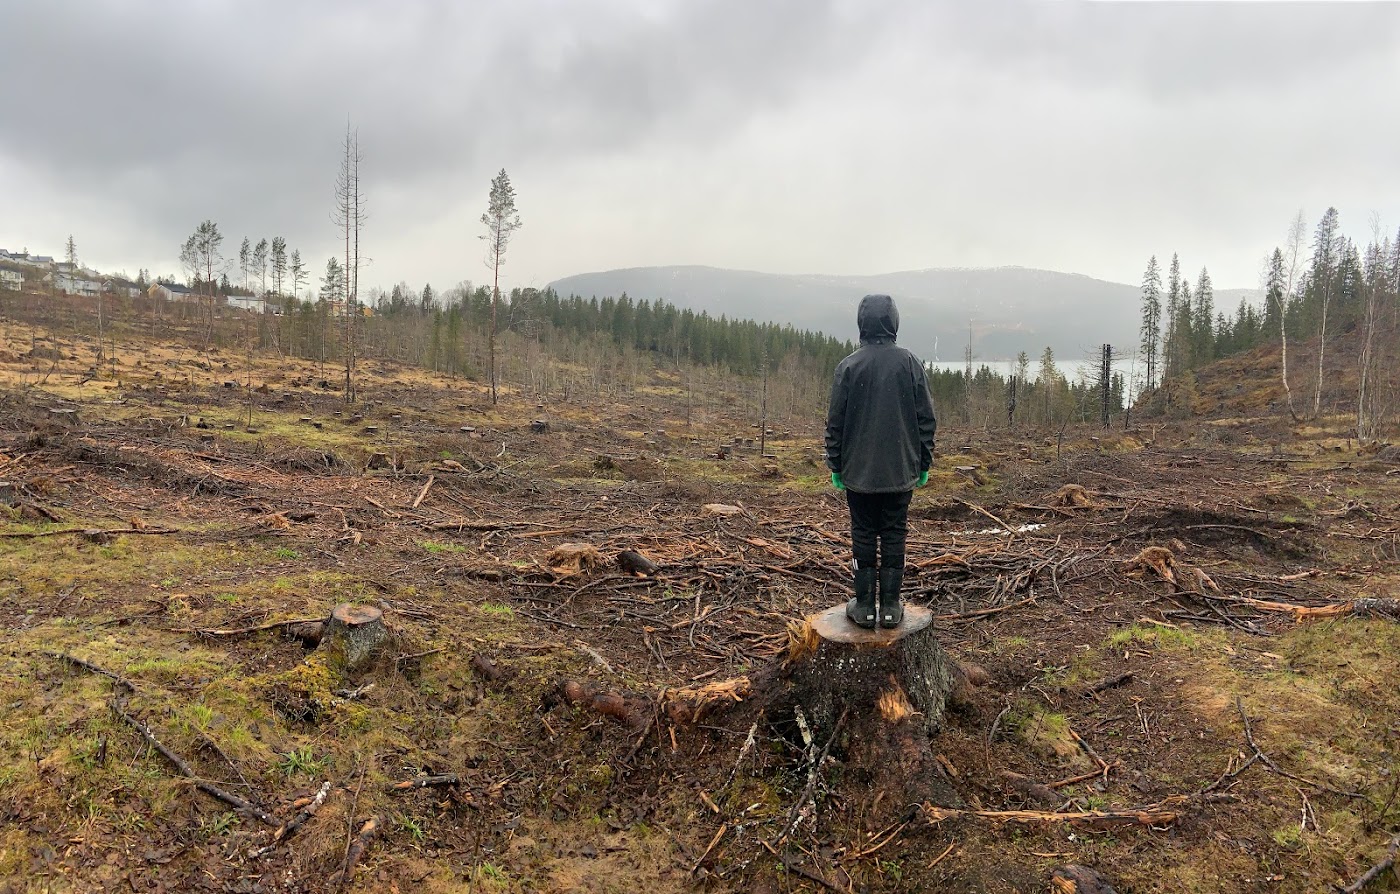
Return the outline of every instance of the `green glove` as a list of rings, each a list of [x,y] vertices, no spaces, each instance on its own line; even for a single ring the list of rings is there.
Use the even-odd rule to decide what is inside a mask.
[[[831,477],[831,482],[834,488],[840,491],[844,491],[845,489],[841,474],[836,472],[832,472]]]
[[[929,472],[926,470],[920,473],[918,481],[918,487],[924,487],[927,485],[929,477]]]

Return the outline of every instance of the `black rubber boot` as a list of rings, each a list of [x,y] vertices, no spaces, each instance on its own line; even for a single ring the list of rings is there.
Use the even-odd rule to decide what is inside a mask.
[[[855,597],[849,600],[846,607],[847,616],[855,625],[868,629],[875,629],[877,621],[876,589],[877,585],[877,568],[857,568],[854,573],[854,583]]]
[[[884,628],[897,628],[903,620],[904,613],[901,601],[900,593],[904,571],[902,567],[879,568],[880,626]]]

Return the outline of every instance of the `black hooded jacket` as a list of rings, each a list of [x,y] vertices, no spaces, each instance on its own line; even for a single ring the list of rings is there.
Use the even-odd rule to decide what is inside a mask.
[[[913,354],[895,343],[899,322],[898,310],[889,295],[867,295],[860,302],[857,315],[861,347],[838,364],[833,380],[825,441],[829,469],[841,474],[847,490],[859,493],[888,493],[912,490],[920,474],[931,467],[936,421],[923,365]]]

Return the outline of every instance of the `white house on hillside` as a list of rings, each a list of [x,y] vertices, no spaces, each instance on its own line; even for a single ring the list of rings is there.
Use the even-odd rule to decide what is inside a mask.
[[[168,301],[177,302],[188,302],[197,301],[199,297],[188,288],[178,284],[155,283],[147,290],[151,298],[163,298]]]
[[[44,278],[44,282],[51,282],[57,290],[67,294],[94,297],[101,293],[101,285],[98,281],[82,278],[71,274],[57,273],[50,274]]]
[[[252,310],[261,310],[265,309],[265,300],[255,296],[233,295],[227,295],[226,300],[229,307]]]

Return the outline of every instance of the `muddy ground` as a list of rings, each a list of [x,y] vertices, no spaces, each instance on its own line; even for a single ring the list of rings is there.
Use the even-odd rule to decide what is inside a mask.
[[[663,373],[641,391],[556,404],[509,390],[498,408],[478,386],[370,363],[360,405],[345,407],[314,366],[261,360],[252,397],[218,361],[150,350],[92,382],[46,368],[13,344],[0,364],[11,389],[0,407],[0,671],[0,891],[1045,891],[1057,866],[1092,865],[1123,892],[1329,891],[1371,867],[1400,828],[1400,625],[1344,610],[1358,597],[1395,597],[1400,465],[1315,427],[1299,435],[1271,418],[1070,434],[1062,446],[1036,432],[976,434],[945,425],[933,476],[913,506],[907,589],[936,613],[939,637],[954,658],[986,672],[948,714],[931,748],[962,813],[947,819],[880,786],[877,769],[850,766],[838,740],[806,801],[808,748],[785,727],[762,726],[746,750],[747,724],[629,726],[548,698],[562,678],[643,696],[752,673],[786,652],[790,623],[846,598],[846,512],[820,464],[818,419],[782,421],[764,459],[742,442],[723,460],[716,447],[758,434],[737,410],[714,407],[691,418]],[[392,654],[364,674],[344,676],[278,621],[319,618],[346,600],[379,607],[398,638]],[[329,782],[319,813],[266,853],[274,827],[199,790],[113,710],[114,699],[202,778],[286,821]],[[1166,823],[1019,822],[975,812],[1109,813],[1166,803],[1177,816]],[[1154,544],[1170,549],[1175,585],[1127,562]],[[643,552],[661,571],[637,577],[614,564],[624,549]],[[577,571],[549,554],[569,542],[594,548]],[[392,784],[447,773],[459,781],[396,793]],[[67,654],[131,682],[130,691],[60,656]],[[363,855],[340,877],[369,819]],[[780,839],[796,803],[796,830]]]

